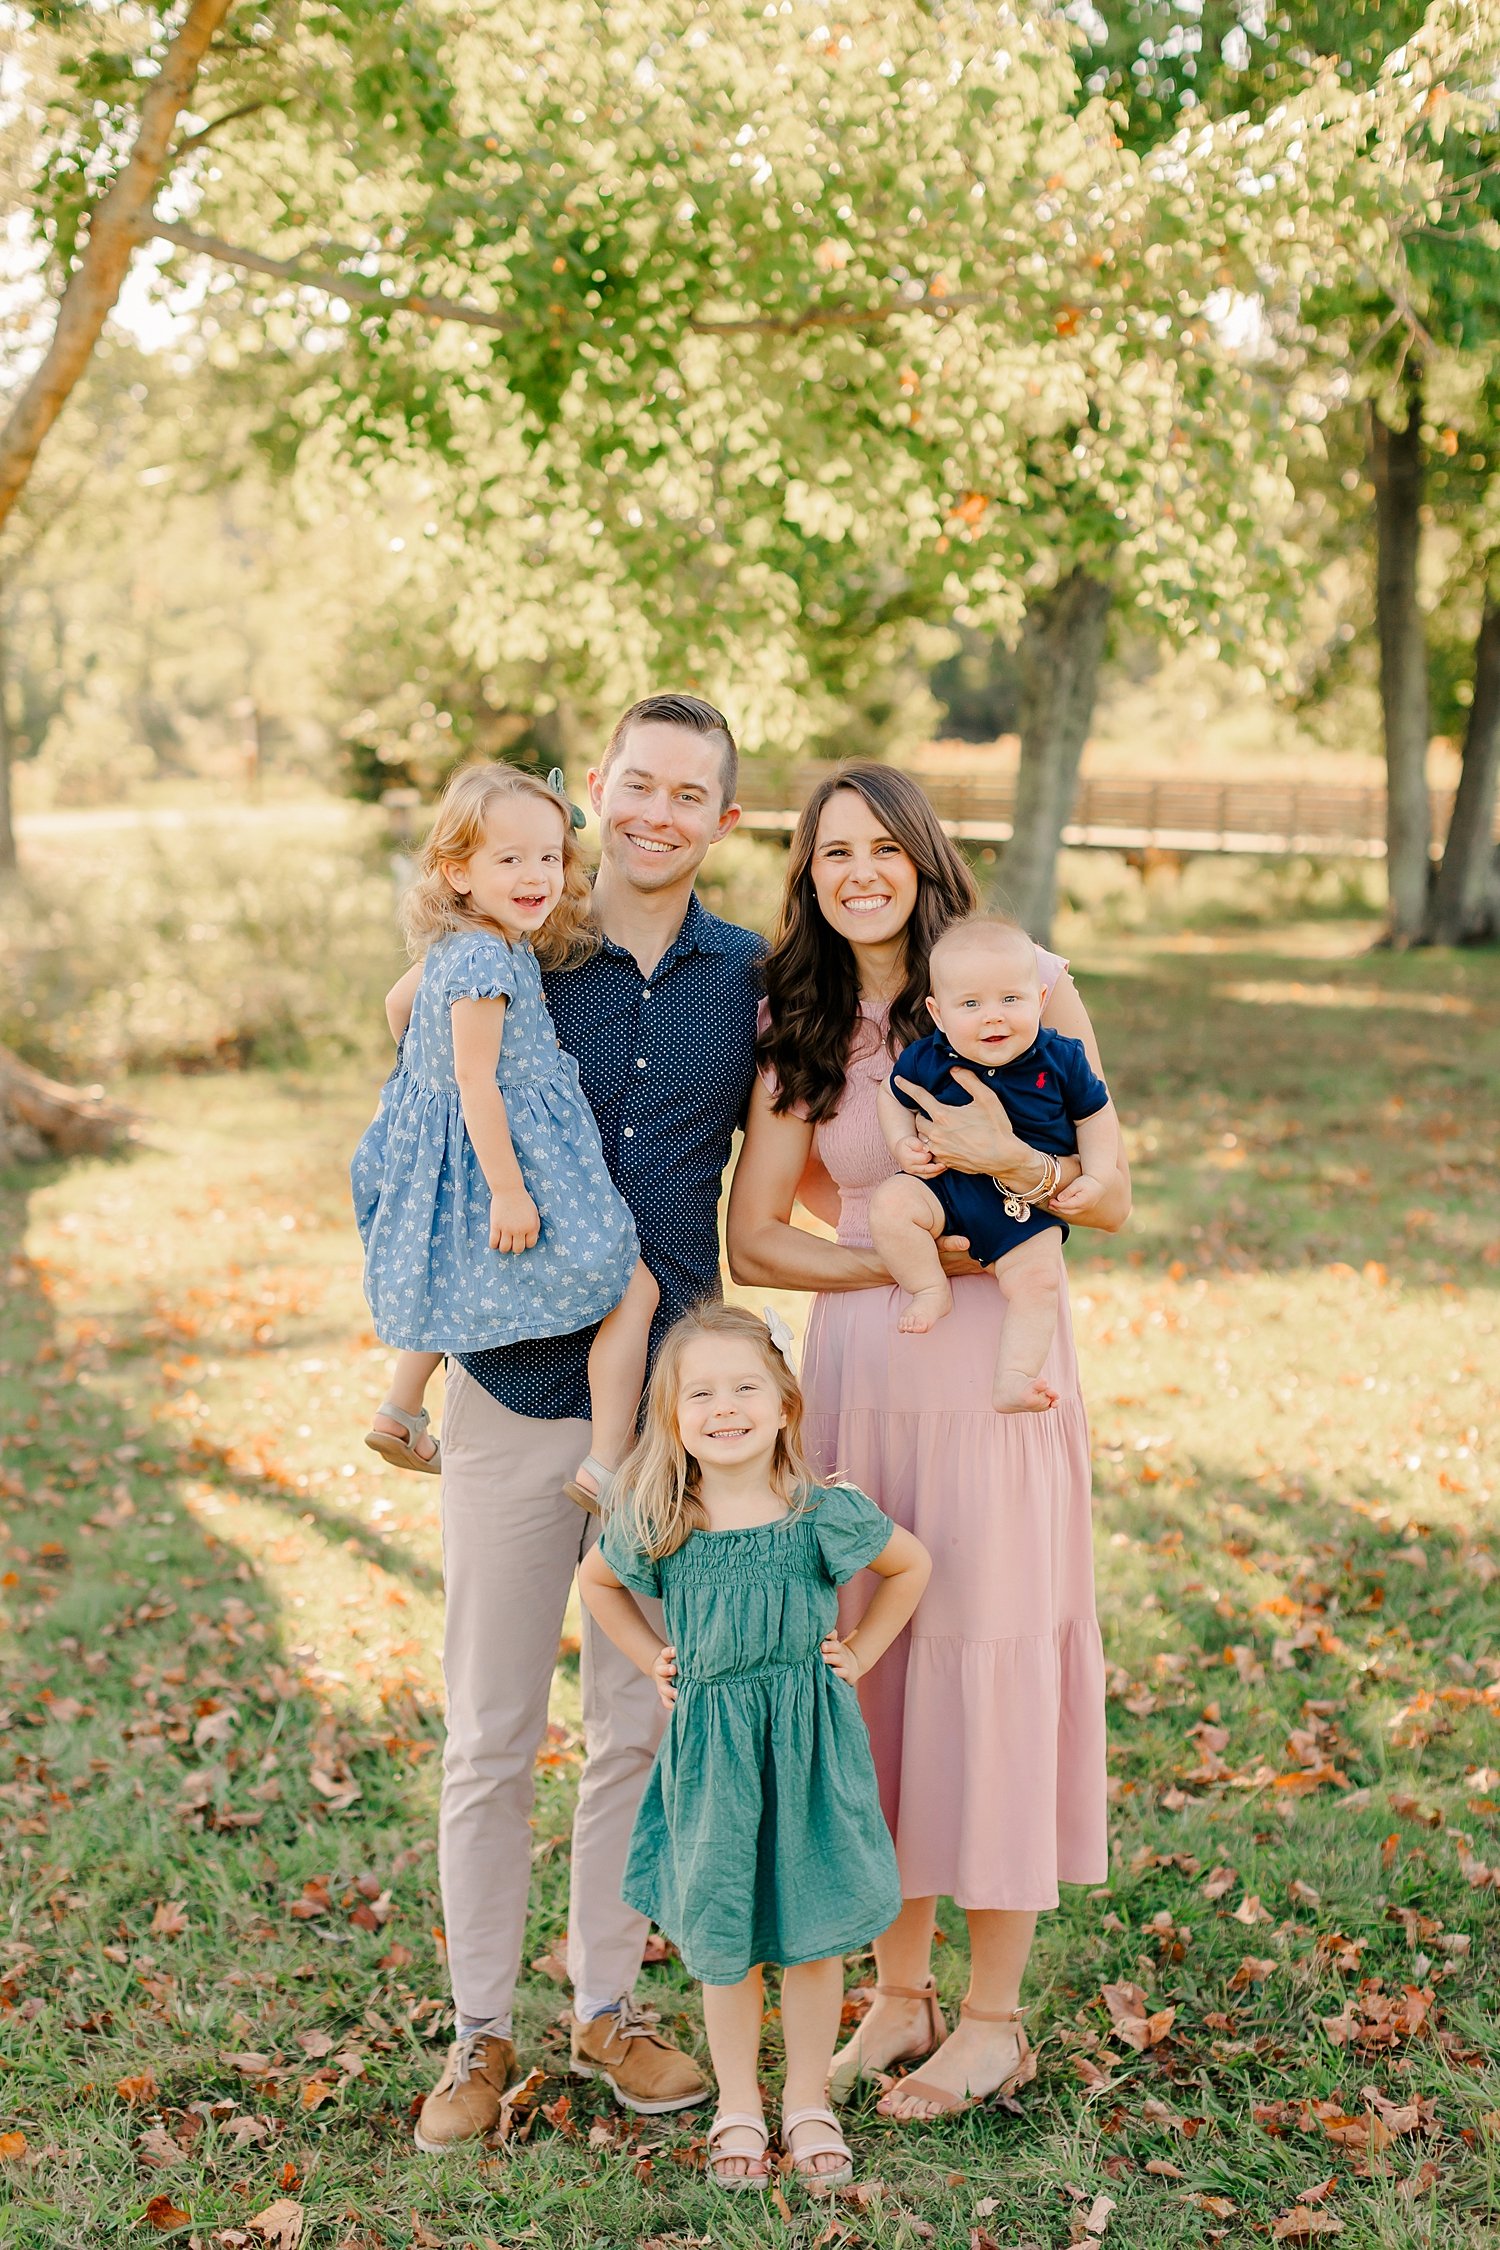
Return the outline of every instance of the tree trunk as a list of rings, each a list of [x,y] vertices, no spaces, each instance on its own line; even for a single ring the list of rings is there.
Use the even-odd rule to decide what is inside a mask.
[[[0,1045],[0,1162],[102,1152],[130,1135],[134,1114],[107,1099],[100,1088],[74,1089],[52,1080],[24,1063],[8,1049]]]
[[[1028,608],[1021,639],[1020,758],[1012,835],[1002,855],[993,892],[996,903],[1012,911],[1035,939],[1046,942],[1055,908],[1057,855],[1073,799],[1081,757],[1093,715],[1111,599],[1111,588],[1079,567]]]
[[[1494,839],[1494,818],[1500,767],[1500,598],[1486,599],[1476,644],[1472,699],[1466,727],[1461,774],[1441,867],[1435,885],[1427,934],[1433,942],[1452,945],[1487,941],[1500,936],[1500,876]]]
[[[19,397],[0,434],[0,525],[6,520],[27,480],[42,442],[86,368],[104,324],[117,299],[133,250],[151,229],[151,205],[168,156],[178,116],[193,89],[204,54],[232,5],[232,0],[191,0],[186,16],[142,102],[136,140],[123,169],[92,212],[87,242],[63,292],[53,337],[34,377]]]
[[[12,781],[13,767],[13,747],[8,710],[7,621],[4,606],[0,602],[0,882],[14,874],[18,865],[14,830]]]
[[[1412,371],[1407,377],[1407,417],[1404,427],[1393,429],[1371,410],[1370,464],[1375,490],[1377,565],[1376,603],[1387,778],[1387,942],[1400,946],[1419,942],[1426,924],[1431,873],[1431,819],[1426,776],[1429,727],[1428,666],[1424,627],[1417,597],[1423,479],[1420,376]]]

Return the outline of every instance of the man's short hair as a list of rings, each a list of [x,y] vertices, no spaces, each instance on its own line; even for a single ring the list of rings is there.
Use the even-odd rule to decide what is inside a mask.
[[[720,738],[722,802],[726,806],[734,800],[738,776],[738,752],[729,723],[721,711],[701,698],[685,694],[669,693],[648,696],[633,704],[618,721],[603,752],[599,772],[606,775],[631,730],[637,723],[667,723],[704,736]]]

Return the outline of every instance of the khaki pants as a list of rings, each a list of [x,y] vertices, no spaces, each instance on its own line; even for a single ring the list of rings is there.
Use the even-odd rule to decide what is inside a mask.
[[[567,1598],[580,1558],[598,1528],[560,1489],[587,1450],[588,1424],[581,1420],[543,1421],[516,1415],[454,1365],[448,1372],[442,1434],[442,1496],[447,1724],[440,1816],[440,1872],[450,1968],[457,2009],[472,2021],[508,2012],[521,1966],[531,1863],[535,1756],[545,1733],[550,1685]],[[648,1925],[619,1896],[630,1835],[666,1716],[654,1687],[584,1615],[581,1668],[585,1755],[573,1827],[568,1957],[575,1990],[602,2000],[633,1990]]]

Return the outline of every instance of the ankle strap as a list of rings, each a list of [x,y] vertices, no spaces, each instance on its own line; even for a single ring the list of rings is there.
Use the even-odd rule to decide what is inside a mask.
[[[875,1989],[878,1995],[914,2000],[927,2000],[936,1996],[936,1989],[935,1979],[930,1979],[923,1987],[917,1988],[902,1987],[887,1983],[877,1983]]]
[[[983,2021],[1001,2023],[1020,2023],[1023,2019],[1026,2010],[1020,2007],[1007,2011],[990,2011],[971,2006],[967,2001],[960,2004],[960,2014],[964,2017]]]

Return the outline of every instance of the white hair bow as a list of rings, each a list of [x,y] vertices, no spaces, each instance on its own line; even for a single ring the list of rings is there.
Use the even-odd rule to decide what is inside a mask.
[[[795,1338],[787,1322],[768,1304],[763,1309],[763,1318],[772,1343],[794,1376],[798,1373],[794,1353]]]

